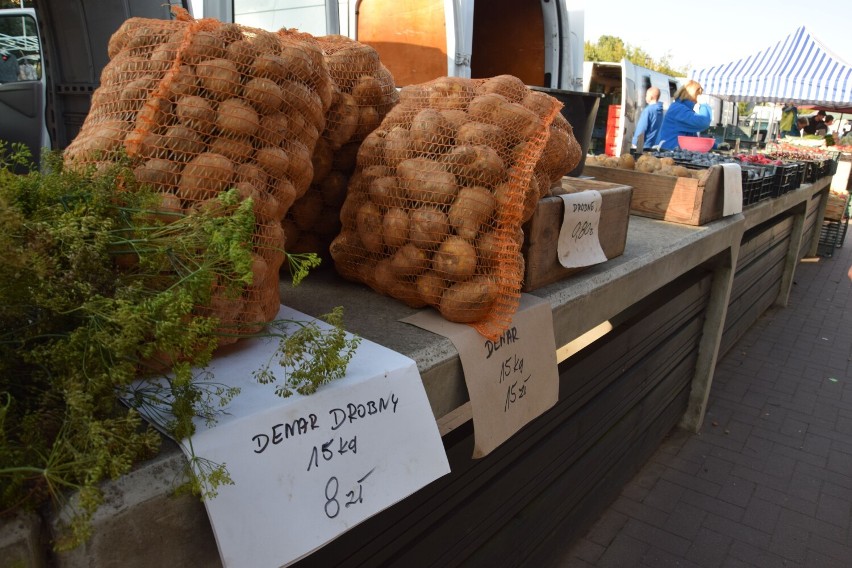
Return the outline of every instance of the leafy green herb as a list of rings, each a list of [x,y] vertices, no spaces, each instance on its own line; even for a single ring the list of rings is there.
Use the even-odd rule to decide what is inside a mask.
[[[198,308],[209,304],[214,287],[236,297],[252,279],[252,240],[255,224],[251,200],[240,201],[236,191],[223,192],[214,208],[166,217],[156,208],[161,197],[135,182],[129,163],[123,161],[97,171],[64,168],[60,154],[46,154],[42,172],[31,167],[24,146],[9,147],[0,141],[0,512],[36,508],[48,501],[72,511],[67,520],[67,531],[54,545],[61,549],[79,545],[89,534],[91,516],[101,503],[100,482],[125,474],[136,463],[152,456],[159,448],[160,435],[144,423],[137,409],[164,408],[162,426],[176,440],[189,440],[196,416],[211,421],[239,391],[217,384],[205,369],[224,334],[211,311],[200,313]],[[282,341],[282,360],[301,367],[294,370],[295,389],[341,376],[358,342],[344,336],[338,311],[329,334],[309,326],[289,338],[273,330]],[[216,464],[193,454],[190,446],[190,490],[211,497],[221,484],[231,482],[224,464]],[[298,281],[319,261],[312,255],[289,257]],[[118,402],[118,395],[130,402],[130,409]]]

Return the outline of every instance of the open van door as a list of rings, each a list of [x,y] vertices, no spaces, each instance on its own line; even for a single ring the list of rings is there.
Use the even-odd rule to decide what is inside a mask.
[[[31,9],[0,10],[0,118],[0,140],[11,143],[24,143],[28,148],[37,164],[42,148],[50,148],[50,141],[45,123],[44,106],[46,88],[45,84],[42,51],[35,11]]]
[[[621,63],[623,83],[621,93],[621,128],[616,132],[615,141],[616,155],[626,154],[630,152],[632,138],[641,111],[638,94],[641,86],[636,84],[637,76],[637,70],[635,65],[626,59],[622,59]]]

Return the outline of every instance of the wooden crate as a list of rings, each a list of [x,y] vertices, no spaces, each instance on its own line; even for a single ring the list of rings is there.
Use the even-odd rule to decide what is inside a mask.
[[[724,192],[722,169],[719,165],[708,168],[700,179],[665,176],[634,171],[590,165],[587,162],[583,173],[598,180],[627,185],[633,187],[630,214],[689,225],[703,225],[722,217]]]
[[[557,244],[563,218],[564,201],[559,197],[554,196],[541,199],[533,216],[523,227],[525,236],[523,251],[526,265],[523,291],[528,292],[551,283],[561,280],[584,269],[582,268],[565,268],[558,261]],[[623,254],[626,241],[632,188],[626,185],[586,179],[565,177],[562,181],[563,187],[569,191],[586,190],[598,190],[602,198],[599,233],[600,244],[608,260]]]
[[[828,193],[824,219],[838,221],[843,219],[846,211],[847,203],[849,196],[847,192],[841,192],[829,191]]]

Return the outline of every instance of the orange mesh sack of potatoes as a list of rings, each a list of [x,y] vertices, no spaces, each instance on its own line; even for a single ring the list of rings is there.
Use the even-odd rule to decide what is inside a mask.
[[[248,285],[240,298],[227,300],[228,310],[219,314],[224,329],[253,331],[249,324],[272,321],[279,308],[278,271],[284,259],[284,234],[281,221],[295,200],[306,192],[313,177],[312,153],[325,124],[325,115],[332,102],[333,88],[321,50],[314,37],[289,30],[273,33],[209,19],[192,20],[185,11],[176,10],[179,19],[171,21],[130,18],[110,39],[108,50],[110,60],[102,74],[100,87],[93,93],[91,109],[78,135],[64,154],[68,166],[97,164],[129,156],[138,180],[149,185],[162,195],[162,210],[190,215],[227,189],[236,187],[242,198],[251,198],[256,218],[253,246],[258,261],[266,264],[268,279]]]
[[[529,193],[540,194],[533,173],[550,136],[550,125],[562,106],[554,97],[544,101],[513,76],[504,75],[486,79],[443,78],[402,89],[399,102],[387,115],[380,126],[363,141],[341,213],[342,229],[330,249],[337,271],[346,278],[360,281],[413,307],[434,306],[449,321],[472,324],[485,337],[495,337],[509,325],[517,307],[524,270],[521,251],[524,204]]]
[[[326,117],[326,127],[315,148],[313,157],[314,173],[311,187],[305,195],[296,201],[283,222],[288,245],[287,250],[294,253],[312,252],[327,258],[330,243],[340,232],[339,212],[345,197],[349,178],[354,170],[357,152],[364,138],[377,128],[388,111],[396,104],[398,97],[392,74],[381,62],[375,49],[344,36],[332,35],[316,37],[322,50],[335,88],[330,109]]]

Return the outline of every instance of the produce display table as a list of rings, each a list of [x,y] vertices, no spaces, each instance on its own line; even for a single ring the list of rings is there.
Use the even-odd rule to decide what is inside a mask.
[[[549,533],[567,541],[580,535],[676,424],[694,431],[700,426],[717,356],[758,313],[742,309],[734,326],[725,320],[751,298],[737,289],[754,289],[751,273],[772,260],[772,281],[763,286],[768,303],[784,305],[798,259],[815,246],[830,177],[751,207],[742,213],[698,227],[631,216],[624,254],[531,293],[551,302],[560,378],[560,402],[485,459],[471,460],[472,433],[468,397],[458,353],[449,340],[400,321],[415,311],[364,286],[341,279],[329,265],[315,272],[299,287],[281,284],[281,303],[311,315],[321,315],[342,304],[347,330],[415,359],[434,415],[441,429],[452,473],[355,528],[302,561],[299,566],[360,565],[489,565],[534,563]],[[170,492],[179,479],[184,456],[168,441],[159,456],[106,487],[107,501],[95,519],[92,538],[84,547],[56,556],[58,566],[148,566],[154,549],[161,565],[217,565],[218,555],[203,505],[193,497],[174,498]],[[38,544],[39,524],[33,521],[21,540]],[[783,234],[782,246],[771,247],[774,236]],[[738,266],[747,259],[755,269]]]

